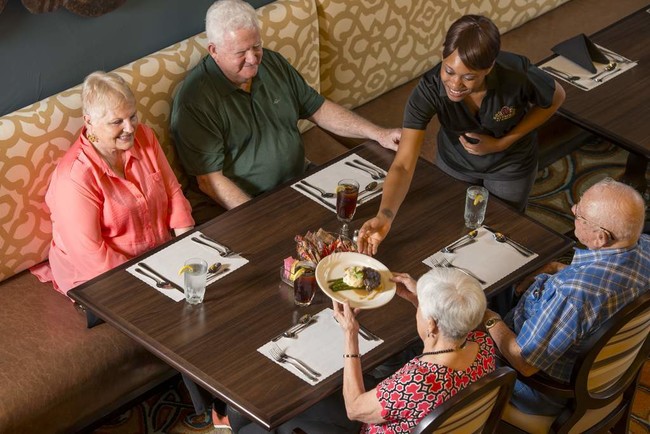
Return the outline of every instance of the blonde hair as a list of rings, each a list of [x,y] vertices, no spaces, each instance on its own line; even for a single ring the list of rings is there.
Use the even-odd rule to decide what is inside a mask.
[[[255,9],[247,2],[240,0],[218,0],[211,5],[206,14],[206,30],[208,41],[218,47],[221,47],[224,41],[225,35],[240,29],[249,29],[260,30],[259,21]]]
[[[97,71],[88,75],[83,82],[82,91],[82,106],[83,114],[88,116],[101,118],[106,114],[108,110],[114,108],[129,104],[135,107],[135,98],[129,86],[122,77],[112,72]]]

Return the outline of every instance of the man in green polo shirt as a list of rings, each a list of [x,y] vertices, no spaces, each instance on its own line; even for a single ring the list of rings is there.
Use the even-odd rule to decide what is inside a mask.
[[[218,213],[218,206],[228,209],[235,207],[291,178],[302,175],[305,170],[304,148],[297,125],[298,119],[308,119],[325,129],[340,136],[373,139],[389,149],[396,149],[402,130],[381,128],[318,94],[280,54],[262,48],[258,18],[252,6],[241,0],[219,0],[210,7],[206,16],[206,26],[209,54],[187,76],[175,97],[171,118],[171,127],[179,159],[188,175],[192,178],[188,194],[197,225]]]

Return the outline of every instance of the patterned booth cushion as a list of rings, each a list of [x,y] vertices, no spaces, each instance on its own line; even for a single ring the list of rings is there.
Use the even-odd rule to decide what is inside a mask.
[[[445,32],[451,23],[464,14],[480,14],[492,18],[502,33],[516,27],[537,16],[569,0],[540,0],[533,2],[524,2],[516,0],[490,0],[479,2],[468,0],[453,1],[409,0],[317,0],[321,41],[321,83],[323,95],[349,108],[354,108],[422,74],[440,61],[441,50]]]
[[[82,125],[80,93],[81,87],[77,86],[0,118],[0,141],[3,145],[0,155],[0,249],[3,253],[3,259],[0,263],[0,281],[46,259],[51,237],[51,226],[48,213],[44,205],[44,195],[52,172],[58,160],[74,140]],[[206,53],[207,39],[202,33],[117,69],[130,85],[136,96],[139,118],[154,129],[171,163],[175,167],[173,151],[168,130],[169,118],[174,92],[185,75]],[[279,0],[258,9],[262,27],[262,38],[265,46],[281,52],[303,75],[314,88],[320,89],[318,22],[314,0]],[[308,128],[308,124],[301,124],[303,131]]]

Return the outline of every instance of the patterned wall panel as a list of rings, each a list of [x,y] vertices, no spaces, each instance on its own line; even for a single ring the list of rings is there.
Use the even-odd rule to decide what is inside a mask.
[[[503,33],[569,0],[464,0],[444,1],[422,0],[317,0],[321,42],[321,89],[325,96],[350,108],[356,107],[420,75],[440,61],[442,43],[447,29],[456,18],[469,13],[486,15],[493,19]]]
[[[80,85],[0,118],[0,251],[2,255],[0,262],[0,281],[46,259],[51,236],[49,216],[44,204],[44,197],[48,182],[56,163],[75,139],[82,124],[80,101]],[[173,167],[175,163],[168,127],[171,105],[175,91],[187,72],[205,55],[207,42],[204,34],[200,34],[115,70],[131,85],[136,96],[140,120],[154,129]],[[265,46],[282,52],[315,88],[319,89],[318,24],[314,0],[279,0],[257,10],[262,22],[263,41]]]

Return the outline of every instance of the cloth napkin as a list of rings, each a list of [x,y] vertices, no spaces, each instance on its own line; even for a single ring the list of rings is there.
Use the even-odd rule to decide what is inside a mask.
[[[311,175],[305,179],[308,183],[317,186],[327,192],[331,192],[335,194],[338,183],[341,179],[355,179],[359,184],[359,197],[357,205],[361,205],[382,194],[383,183],[383,179],[377,180],[373,180],[370,174],[364,171],[345,164],[347,162],[363,167],[352,160],[361,161],[367,165],[373,167],[381,173],[385,175],[386,171],[373,164],[356,154],[351,154],[345,158]],[[332,198],[321,198],[319,192],[299,182],[292,185],[292,188],[335,213],[336,211],[336,196]],[[379,184],[371,194],[364,192],[364,189],[371,181],[375,181]],[[313,195],[306,193],[304,189],[305,189],[315,194]],[[332,205],[326,206],[323,201]]]
[[[421,262],[433,268],[435,263],[444,258],[455,266],[466,268],[486,282],[480,286],[485,289],[507,275],[536,258],[537,254],[526,257],[513,248],[510,244],[496,242],[493,233],[483,228],[479,228],[475,242],[456,249],[453,253],[445,253],[438,251]]]
[[[277,364],[308,383],[314,385],[327,378],[343,368],[344,364],[343,352],[344,344],[344,336],[341,328],[334,318],[332,308],[326,308],[317,314],[315,323],[300,331],[296,338],[282,338],[276,342],[268,342],[256,350]],[[322,375],[315,381],[309,379],[289,363],[279,363],[270,354],[270,348],[276,344],[289,355],[300,360]],[[359,351],[362,356],[381,344],[384,340],[374,341],[368,341],[359,335]]]
[[[552,47],[551,50],[557,54],[565,57],[593,74],[597,72],[594,62],[606,64],[610,61],[591,40],[585,34],[579,34]]]
[[[216,281],[246,264],[248,260],[238,255],[227,257],[221,257],[217,251],[209,247],[197,243],[191,240],[192,237],[197,237],[202,233],[197,231],[154,254],[141,260],[127,269],[128,272],[139,279],[175,301],[184,300],[184,294],[176,289],[166,289],[158,288],[153,280],[135,271],[139,263],[144,262],[168,280],[184,288],[184,275],[178,275],[178,271],[183,267],[185,260],[192,258],[200,258],[206,261],[209,266],[214,263],[220,262],[223,267],[228,267],[226,271],[215,276],[208,276],[207,283],[208,287]],[[214,244],[208,241],[209,244]]]
[[[555,77],[560,79],[583,90],[588,91],[595,88],[628,70],[636,66],[637,62],[629,60],[623,56],[601,46],[594,44],[606,57],[606,63],[594,64],[595,73],[591,72],[563,56],[557,56],[541,65],[539,67]],[[618,64],[614,70],[604,73],[606,64],[610,61],[614,61]],[[600,72],[604,72],[599,78],[603,81],[597,81],[591,78]],[[578,80],[569,80],[568,77],[578,77]]]

